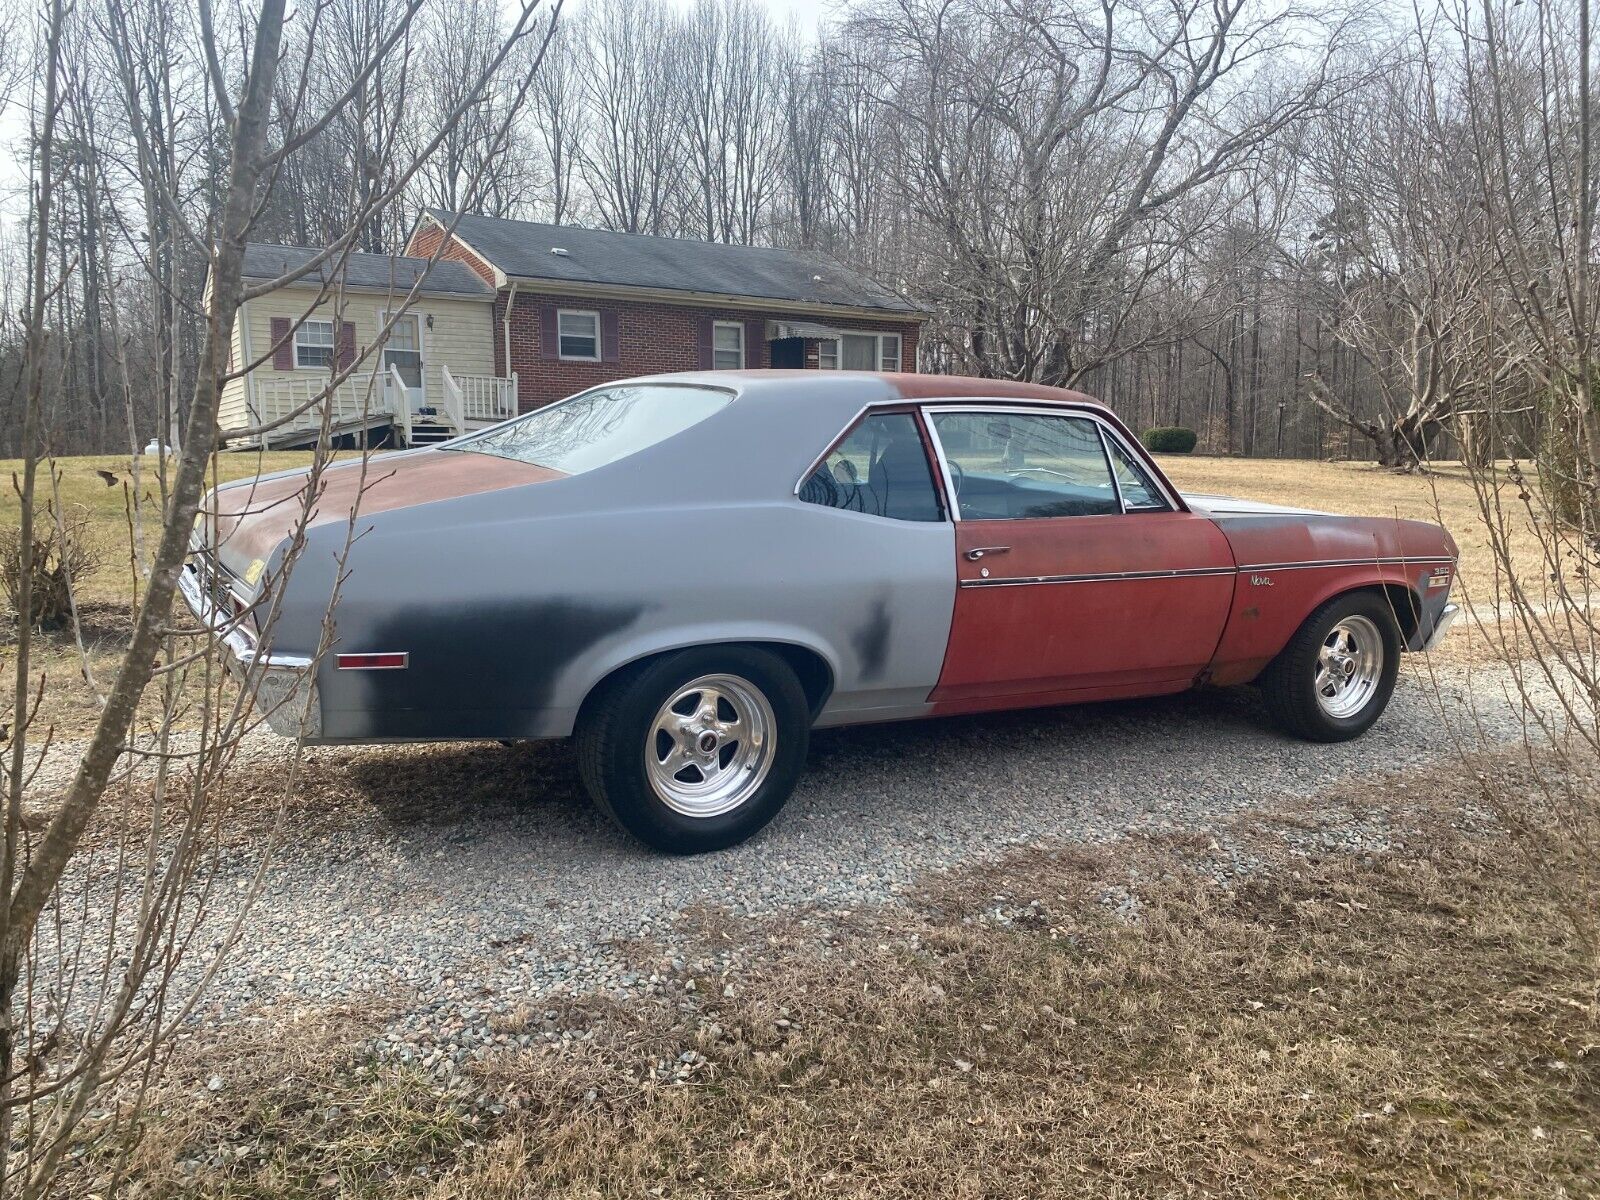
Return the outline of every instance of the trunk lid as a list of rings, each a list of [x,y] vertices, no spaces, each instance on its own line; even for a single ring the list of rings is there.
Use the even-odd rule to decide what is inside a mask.
[[[348,521],[354,511],[359,522],[376,514],[429,503],[563,478],[564,472],[488,454],[430,449],[403,454],[373,456],[363,474],[360,463],[336,464],[323,472],[306,528]],[[272,553],[293,534],[302,516],[310,472],[296,471],[288,474],[243,480],[220,487],[211,497],[215,526],[208,544],[226,570],[254,586]]]

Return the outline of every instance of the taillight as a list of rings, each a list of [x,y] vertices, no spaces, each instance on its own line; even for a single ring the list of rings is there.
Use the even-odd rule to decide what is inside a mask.
[[[374,670],[405,669],[408,665],[408,652],[383,652],[372,653],[338,654],[336,658],[336,667],[340,670]]]

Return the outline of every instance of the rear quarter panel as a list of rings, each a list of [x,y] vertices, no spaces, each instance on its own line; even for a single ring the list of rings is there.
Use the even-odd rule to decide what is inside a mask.
[[[895,522],[782,499],[766,503],[663,505],[637,510],[540,516],[514,512],[514,491],[429,507],[426,532],[379,520],[355,548],[335,620],[336,652],[408,652],[407,670],[339,672],[331,654],[319,667],[323,738],[330,741],[565,737],[593,685],[619,667],[660,651],[715,642],[780,642],[808,648],[826,662],[834,684],[822,722],[897,715],[924,702],[942,661],[954,598],[953,537],[950,525]],[[442,519],[449,508],[461,509],[456,524]]]

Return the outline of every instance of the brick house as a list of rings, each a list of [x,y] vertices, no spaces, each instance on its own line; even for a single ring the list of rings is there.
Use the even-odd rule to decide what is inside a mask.
[[[220,414],[225,428],[272,427],[242,442],[279,448],[310,444],[319,436],[329,377],[353,368],[325,401],[336,440],[413,446],[477,429],[610,380],[667,371],[747,368],[915,370],[919,328],[927,315],[883,286],[822,255],[427,211],[419,217],[404,255],[349,254],[336,271],[325,267],[245,301],[236,326],[232,361],[258,364],[225,387]],[[321,252],[306,248],[251,243],[245,255],[245,281],[255,286],[285,277]]]
[[[814,251],[746,247],[428,210],[422,214],[406,248],[409,256],[428,259],[446,242],[442,256],[471,268],[495,293],[495,373],[516,378],[517,409],[524,412],[608,380],[666,371],[731,368],[915,370],[919,326],[928,316],[890,289]]]

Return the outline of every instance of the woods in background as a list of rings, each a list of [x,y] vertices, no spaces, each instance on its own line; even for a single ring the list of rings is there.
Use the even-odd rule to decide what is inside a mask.
[[[258,235],[291,244],[323,245],[366,210],[356,249],[397,253],[422,205],[715,241],[819,248],[885,279],[937,315],[922,342],[920,368],[1031,380],[1092,391],[1137,426],[1191,426],[1208,452],[1255,455],[1372,457],[1393,465],[1490,446],[1489,424],[1530,445],[1540,424],[1539,382],[1490,349],[1513,336],[1487,280],[1505,265],[1483,190],[1490,175],[1506,178],[1505,202],[1541,236],[1557,231],[1528,191],[1544,169],[1581,153],[1574,121],[1539,122],[1540,104],[1573,93],[1580,4],[1449,3],[1418,14],[1370,6],[1036,0],[856,0],[815,37],[782,26],[755,0],[580,0],[566,8],[534,88],[495,147],[511,98],[503,88],[475,99],[414,177],[396,190],[388,168],[434,136],[504,32],[496,0],[421,6],[404,39],[368,67],[374,42],[405,0],[324,0],[290,7],[284,45],[310,69],[281,83],[280,112],[354,95],[269,184]],[[177,431],[156,379],[186,380],[196,353],[206,259],[133,176],[136,112],[173,192],[198,208],[219,188],[218,125],[190,6],[127,0],[114,30],[98,6],[74,13],[65,34],[57,257],[50,423],[56,452],[119,451]],[[22,225],[6,241],[7,307],[20,305]],[[0,410],[0,454],[16,453],[14,413]],[[223,7],[216,24],[222,43],[248,22]],[[33,16],[18,7],[10,46],[27,44]],[[1492,380],[1504,420],[1486,421],[1481,393]],[[0,364],[14,373],[21,341],[0,341]],[[12,107],[31,106],[13,68]],[[1534,247],[1527,267],[1537,273],[1551,252]]]

